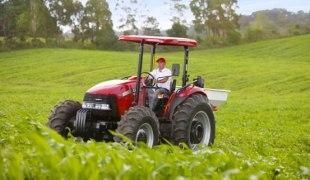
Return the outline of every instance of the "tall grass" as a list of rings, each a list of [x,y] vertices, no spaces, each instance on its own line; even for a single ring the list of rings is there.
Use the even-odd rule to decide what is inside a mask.
[[[281,167],[274,168],[271,164],[275,163],[270,159],[261,158],[255,159],[249,159],[242,153],[234,150],[214,148],[203,148],[194,152],[190,150],[169,145],[163,145],[150,149],[145,146],[141,145],[137,147],[123,145],[116,143],[100,143],[92,141],[85,143],[73,139],[65,140],[54,132],[45,128],[38,124],[31,124],[35,127],[32,128],[33,132],[27,135],[29,140],[28,148],[17,152],[13,150],[8,146],[1,150],[1,158],[0,165],[2,172],[2,178],[9,177],[15,179],[100,179],[103,177],[106,179],[165,179],[189,177],[190,178],[208,178],[212,179],[231,178],[272,178],[277,176],[281,171]]]

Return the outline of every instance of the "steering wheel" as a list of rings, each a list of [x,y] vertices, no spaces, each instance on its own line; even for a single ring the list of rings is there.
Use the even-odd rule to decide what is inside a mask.
[[[143,72],[140,74],[147,74],[146,79],[145,77],[144,83],[146,86],[155,87],[156,86],[155,79],[155,78],[151,73],[147,72]],[[149,78],[150,77],[152,78]]]
[[[130,78],[128,77],[132,77],[130,76],[126,76],[120,79],[123,80]]]

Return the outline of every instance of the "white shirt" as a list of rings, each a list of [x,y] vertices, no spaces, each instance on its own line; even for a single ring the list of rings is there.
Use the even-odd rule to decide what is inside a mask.
[[[154,77],[157,80],[161,80],[166,77],[168,76],[168,80],[164,83],[159,83],[158,81],[157,86],[161,88],[165,88],[170,91],[171,77],[172,74],[170,69],[166,68],[162,69],[161,71],[157,68],[158,69],[154,69],[151,73]]]

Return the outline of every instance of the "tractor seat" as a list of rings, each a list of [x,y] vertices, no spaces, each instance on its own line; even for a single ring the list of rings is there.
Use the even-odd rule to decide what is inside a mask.
[[[172,64],[172,77],[180,75],[179,74],[180,68],[180,64]],[[173,79],[170,85],[170,94],[171,94],[175,91],[176,87],[176,79]]]
[[[174,80],[170,83],[170,92],[171,94],[175,91],[176,87],[176,79],[172,79]]]

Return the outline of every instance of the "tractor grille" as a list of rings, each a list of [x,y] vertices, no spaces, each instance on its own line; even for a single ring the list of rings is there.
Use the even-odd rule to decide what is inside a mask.
[[[106,117],[112,118],[116,118],[118,117],[118,113],[117,102],[116,96],[111,95],[107,96],[108,95],[102,95],[86,93],[84,96],[84,102],[89,102],[101,104],[109,104],[111,110],[105,111],[107,110],[92,110],[92,113],[94,116],[108,118]]]

